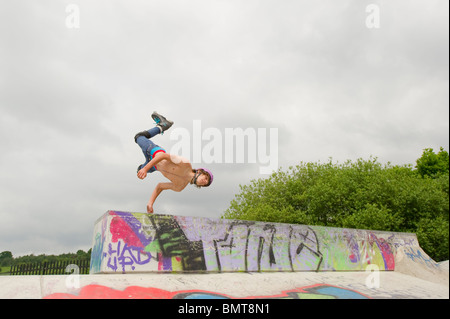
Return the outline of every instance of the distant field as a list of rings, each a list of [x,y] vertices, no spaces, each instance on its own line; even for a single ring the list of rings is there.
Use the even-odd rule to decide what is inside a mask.
[[[0,275],[9,275],[10,271],[11,266],[10,268],[9,266],[7,267],[0,267]]]

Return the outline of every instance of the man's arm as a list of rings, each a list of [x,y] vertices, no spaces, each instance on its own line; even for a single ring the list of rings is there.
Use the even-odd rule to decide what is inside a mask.
[[[139,179],[143,179],[147,176],[147,172],[151,169],[151,167],[155,166],[155,165],[163,160],[170,160],[170,154],[165,154],[167,153],[159,152],[161,153],[157,153],[154,158],[141,169],[138,172],[138,177]]]
[[[170,182],[166,183],[158,183],[153,192],[147,205],[147,212],[149,213],[153,213],[153,205],[156,199],[160,194],[163,190],[167,190],[170,189],[176,191],[180,191],[180,189]]]

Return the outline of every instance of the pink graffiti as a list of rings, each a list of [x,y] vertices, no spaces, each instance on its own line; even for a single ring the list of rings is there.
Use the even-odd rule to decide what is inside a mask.
[[[112,236],[112,242],[118,242],[119,239],[123,239],[125,243],[131,246],[138,247],[142,247],[141,242],[135,233],[130,227],[127,222],[122,219],[122,218],[118,216],[114,216],[112,220],[110,225],[110,229]]]
[[[371,264],[371,260],[373,256],[369,255],[369,251],[373,251],[373,247],[377,247],[379,250],[384,262],[385,270],[394,270],[395,266],[395,259],[391,248],[389,244],[386,240],[382,238],[378,238],[374,233],[369,233],[367,240],[361,240],[361,248],[357,239],[353,237],[352,233],[346,232],[345,235],[347,239],[347,246],[350,251],[349,258],[352,263],[357,263],[361,261],[367,261],[368,264]]]
[[[373,234],[371,234],[371,238],[376,244],[380,250],[385,264],[385,269],[388,270],[394,270],[395,268],[395,259],[390,246],[387,241],[383,239],[379,239]],[[373,245],[373,241],[371,244]]]
[[[226,294],[213,292],[202,290],[185,290],[172,292],[165,290],[151,287],[147,288],[138,286],[132,286],[128,287],[123,290],[119,290],[100,285],[89,285],[82,287],[78,295],[63,293],[55,293],[47,296],[43,299],[201,299],[205,298],[228,299],[302,299],[302,297],[310,298],[312,297],[319,298],[327,298],[366,299],[370,299],[370,297],[354,290],[344,288],[336,286],[323,284],[314,285],[283,291],[280,294],[272,295],[240,297],[237,298]]]

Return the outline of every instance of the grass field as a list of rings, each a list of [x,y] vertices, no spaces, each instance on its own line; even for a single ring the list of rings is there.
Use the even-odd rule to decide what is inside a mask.
[[[3,266],[5,267],[0,267],[0,276],[3,275],[9,275],[10,271],[10,268],[12,267],[8,266],[7,267]]]

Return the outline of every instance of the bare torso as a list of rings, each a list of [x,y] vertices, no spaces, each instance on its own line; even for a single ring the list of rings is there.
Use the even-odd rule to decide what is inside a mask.
[[[182,191],[194,178],[195,174],[189,161],[179,157],[161,152],[156,154],[154,158],[142,168],[137,173],[139,179],[144,179],[147,175],[147,173],[151,167],[156,166],[158,171],[159,171],[171,182],[158,183],[153,192],[147,205],[147,213],[153,213],[153,204],[161,192],[169,189],[178,192]]]
[[[170,180],[173,184],[173,189],[177,191],[181,191],[191,182],[192,176],[192,167],[190,163],[186,161],[182,161],[180,157],[173,158],[172,154],[172,160],[168,160],[164,159],[157,164],[157,170],[161,172],[163,176]],[[179,161],[178,165],[172,161]]]

